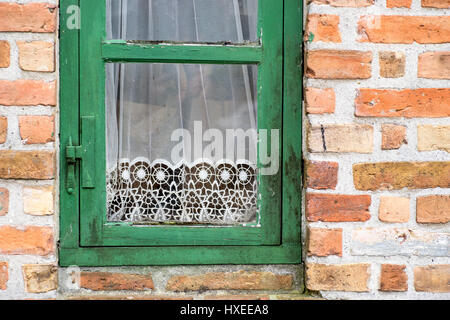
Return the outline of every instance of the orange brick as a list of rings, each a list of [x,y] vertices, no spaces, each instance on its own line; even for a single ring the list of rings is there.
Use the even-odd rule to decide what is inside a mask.
[[[321,41],[322,42],[341,42],[341,37],[339,29],[339,25],[340,17],[337,15],[315,14],[309,14],[308,17],[304,39],[306,42],[310,39],[315,42]]]
[[[368,52],[348,50],[311,50],[307,52],[306,65],[306,76],[310,78],[329,79],[366,79],[371,77],[371,72],[372,52],[366,51]]]
[[[2,2],[0,5],[0,32],[27,32],[48,33],[56,31],[56,18],[57,14],[56,5],[45,3],[32,3],[24,4],[8,3]]]
[[[306,112],[311,114],[334,113],[335,109],[335,94],[334,89],[330,88],[324,89],[309,87],[305,89],[305,96]]]
[[[8,41],[3,40],[1,41],[0,42],[0,68],[8,68],[10,65],[10,46]]]
[[[314,194],[308,193],[306,196],[306,216],[308,221],[341,222],[345,222],[366,221],[370,219],[370,214],[369,209],[371,202],[371,195],[350,195],[328,194]]]
[[[408,287],[408,283],[407,282],[408,278],[404,268],[407,268],[403,265],[384,264],[381,266],[380,285],[380,291],[396,291],[400,292],[403,291],[407,291]]]
[[[54,116],[19,116],[19,126],[20,134],[21,138],[25,144],[42,144],[55,141],[55,131]]]
[[[450,8],[450,0],[422,0],[422,7],[439,8]]]
[[[306,270],[306,285],[308,289],[313,290],[336,291],[369,292],[368,284],[368,280],[370,276],[369,264],[359,264],[337,265],[313,264],[308,264]]]
[[[307,2],[308,4],[312,3],[323,4],[329,5],[335,7],[365,7],[373,5],[375,0],[308,0]]]
[[[412,3],[412,0],[386,0],[386,7],[389,8],[410,8]]]
[[[17,45],[19,49],[19,65],[21,69],[26,71],[47,72],[54,72],[55,67],[54,46],[52,42],[40,41],[17,41]]]
[[[406,89],[402,90],[388,89],[360,89],[355,101],[356,109],[355,115],[362,117],[405,117],[409,118],[418,117],[424,117],[433,118],[450,116],[450,88],[437,89],[431,88],[426,88],[422,89]]]
[[[7,137],[8,121],[6,117],[1,117],[0,115],[0,144],[6,143]]]
[[[430,196],[417,197],[417,216],[416,218],[418,223],[446,223],[450,222],[450,195],[430,195]]]
[[[380,197],[379,216],[380,221],[386,222],[397,223],[404,223],[409,221],[410,213],[410,199],[403,197],[385,196]]]
[[[172,276],[168,281],[166,288],[166,290],[173,291],[187,291],[210,290],[288,290],[292,288],[293,284],[293,275],[278,275],[271,272],[243,271],[239,271],[235,272],[224,273],[220,272],[203,274],[194,276],[182,275],[184,276]]]
[[[8,264],[7,262],[0,262],[0,290],[6,290],[7,288],[7,283],[9,279]]]
[[[448,162],[392,162],[366,163],[354,164],[353,169],[354,183],[356,189],[365,191],[372,190],[397,190],[405,188],[414,189],[439,188],[450,188],[450,161]]]
[[[335,189],[338,181],[338,162],[325,162],[311,161],[307,161],[305,170],[306,174],[306,185],[308,188],[319,189]]]
[[[450,292],[450,264],[445,265],[439,265],[419,266],[414,268],[414,284],[416,291],[423,292]]]
[[[382,150],[388,150],[399,149],[402,145],[407,143],[406,134],[406,127],[404,126],[392,124],[383,124],[382,127],[382,147],[381,145]]]
[[[7,214],[9,209],[9,190],[5,188],[0,188],[0,216],[3,216]]]
[[[450,51],[446,51],[444,52],[427,52],[419,55],[418,64],[418,77],[422,78],[439,79],[450,79]]]
[[[80,284],[81,288],[97,291],[107,291],[126,290],[141,291],[155,289],[151,275],[132,274],[120,273],[98,272],[82,272],[80,278]]]
[[[37,80],[18,80],[14,81],[4,80],[0,80],[0,105],[13,106],[30,106],[37,105],[56,106],[56,81],[48,82]]]
[[[335,229],[313,228],[309,228],[308,233],[308,239],[307,243],[308,251],[308,256],[320,256],[322,257],[331,255],[335,255],[342,256],[342,229]]]
[[[358,32],[359,36],[358,41],[362,42],[385,43],[398,43],[409,44],[415,42],[422,44],[445,43],[450,42],[450,16],[408,16],[391,15],[387,16],[362,16],[358,23]]]
[[[36,255],[45,256],[54,252],[53,233],[53,229],[50,227],[42,227],[32,226],[24,227],[0,226],[0,254],[11,255]]]
[[[0,179],[31,179],[44,180],[53,179],[55,174],[55,165],[54,152],[46,151],[20,151],[0,150]]]

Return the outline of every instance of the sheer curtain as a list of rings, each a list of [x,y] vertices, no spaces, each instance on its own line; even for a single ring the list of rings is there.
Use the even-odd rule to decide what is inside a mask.
[[[256,137],[249,135],[244,154],[235,149],[232,155],[216,154],[206,156],[193,150],[200,126],[203,133],[209,129],[219,130],[226,137],[226,129],[256,129],[257,97],[257,66],[226,65],[157,64],[107,64],[106,87],[107,158],[108,178],[108,217],[109,221],[162,222],[168,221],[230,224],[255,220],[256,211],[256,181],[255,177],[256,147]],[[109,39],[192,42],[226,42],[238,43],[257,40],[257,0],[107,0],[107,35]],[[173,159],[173,149],[179,147],[182,162]],[[173,132],[183,132],[179,141],[173,139]],[[211,142],[202,141],[202,150]]]

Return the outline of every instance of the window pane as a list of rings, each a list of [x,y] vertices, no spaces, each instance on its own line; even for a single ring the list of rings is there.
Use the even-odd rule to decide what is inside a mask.
[[[238,43],[257,40],[257,22],[258,0],[122,0],[107,0],[107,30],[109,39],[168,41],[197,42],[219,42],[223,41]]]
[[[108,220],[140,223],[163,222],[230,225],[257,221],[256,147],[257,81],[257,65],[139,64],[108,64],[106,77],[107,153]]]

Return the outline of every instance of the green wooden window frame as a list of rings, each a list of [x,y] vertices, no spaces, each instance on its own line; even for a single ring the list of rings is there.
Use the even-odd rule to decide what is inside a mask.
[[[301,262],[300,220],[301,214],[301,197],[302,71],[302,0],[259,0],[259,29],[263,36],[260,43],[237,45],[193,45],[171,44],[169,50],[167,45],[150,42],[136,44],[118,40],[105,40],[105,0],[60,0],[60,101],[61,109],[60,132],[60,234],[59,253],[61,266],[77,265],[84,266],[208,264],[272,264]],[[258,129],[280,129],[281,149],[279,174],[259,177],[261,198],[261,227],[207,227],[177,226],[137,227],[122,223],[110,223],[106,221],[105,64],[112,62],[246,64],[258,64],[258,70],[258,110]],[[81,10],[81,30],[69,29],[67,9],[77,5]]]

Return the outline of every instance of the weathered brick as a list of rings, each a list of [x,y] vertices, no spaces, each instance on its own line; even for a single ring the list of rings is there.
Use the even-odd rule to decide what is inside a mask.
[[[54,178],[55,170],[54,152],[46,151],[18,151],[2,150],[0,153],[0,179],[30,179],[45,180]]]
[[[7,139],[8,123],[7,117],[4,117],[0,116],[0,144],[1,144],[5,143]]]
[[[402,145],[407,143],[406,134],[406,127],[401,125],[389,124],[383,124],[382,127],[382,147],[381,145],[382,150],[388,150],[399,149]]]
[[[28,32],[47,33],[54,32],[56,28],[57,5],[45,3],[32,3],[24,4],[8,3],[2,2],[0,5],[0,32]]]
[[[404,188],[414,189],[437,188],[450,188],[450,161],[448,162],[387,162],[354,164],[353,169],[354,182],[356,190],[396,190]]]
[[[371,202],[371,195],[350,195],[328,194],[314,194],[308,193],[306,196],[306,216],[308,221],[343,222],[366,221],[370,219],[370,214],[369,209]]]
[[[419,55],[418,62],[418,77],[422,78],[439,79],[450,79],[450,51],[445,51],[443,52],[427,52]]]
[[[204,296],[203,300],[229,300],[233,301],[246,300],[269,300],[270,297],[267,295],[251,295],[237,294],[235,295],[212,295]]]
[[[330,88],[324,89],[309,87],[305,89],[305,98],[306,112],[311,114],[334,113],[335,109],[335,94],[334,89]]]
[[[446,223],[450,222],[450,195],[431,195],[429,196],[423,196],[417,198],[416,211],[416,219],[418,223]]]
[[[82,272],[80,278],[80,284],[81,288],[97,291],[109,291],[126,290],[141,291],[154,289],[154,284],[151,275],[118,273],[102,272]]]
[[[450,125],[443,125],[439,126],[429,125],[419,125],[417,129],[418,139],[418,145],[417,147],[419,151],[424,151],[443,150],[450,153]]]
[[[132,294],[110,295],[111,294],[105,295],[88,295],[84,294],[79,296],[70,296],[65,299],[70,300],[80,300],[84,301],[85,300],[89,301],[94,300],[108,300],[106,301],[115,300],[139,300],[143,301],[148,300],[146,301],[157,300],[193,300],[193,296],[186,296],[182,295],[174,296],[155,295],[143,294],[134,293]]]
[[[323,4],[329,5],[335,7],[365,7],[373,5],[375,0],[308,0],[307,2],[308,4],[312,3]]]
[[[368,284],[369,276],[370,278],[369,264],[359,264],[337,265],[311,264],[307,264],[306,273],[306,285],[308,289],[313,290],[336,291],[342,291],[365,292],[369,291]]]
[[[410,213],[410,200],[409,198],[393,196],[380,196],[379,216],[379,220],[384,222],[397,223],[404,223],[409,221]]]
[[[19,49],[19,65],[21,69],[26,71],[47,72],[55,72],[55,66],[54,45],[52,42],[40,41],[17,41],[17,45]]]
[[[14,81],[4,80],[0,80],[0,105],[13,106],[30,106],[37,105],[56,106],[56,81],[48,82],[37,80],[18,80]]]
[[[383,264],[381,267],[380,284],[380,291],[395,291],[399,292],[403,291],[407,291],[408,287],[408,277],[405,271],[406,266],[402,265]]]
[[[422,7],[439,8],[450,8],[450,0],[422,0],[421,5],[422,3]]]
[[[376,16],[370,15],[361,17],[358,23],[358,32],[359,36],[358,41],[362,42],[385,43],[395,43],[410,44],[414,42],[422,44],[437,44],[450,42],[450,16],[411,16],[389,15]]]
[[[306,63],[306,75],[308,78],[329,79],[367,79],[371,77],[372,70],[371,66],[372,60],[372,52],[368,51],[342,50],[311,50],[307,52]]]
[[[445,265],[440,265],[418,266],[414,268],[414,282],[415,290],[421,292],[450,292],[450,263]]]
[[[9,42],[5,40],[1,40],[0,43],[0,68],[8,68],[10,65],[10,47]]]
[[[320,256],[322,257],[331,255],[335,255],[342,256],[342,229],[335,229],[313,228],[308,228],[308,238],[307,243],[308,253],[307,251],[308,256]]]
[[[6,226],[0,226],[0,254],[15,255],[21,255],[21,254],[45,256],[54,252],[53,233],[53,229],[50,227],[40,227],[34,226],[22,227]]]
[[[386,7],[389,8],[410,8],[412,3],[412,0],[386,0]]]
[[[293,276],[289,274],[284,275],[280,275],[269,272],[247,271],[240,271],[236,272],[221,273],[221,272],[190,276],[186,275],[180,276],[172,276],[168,281],[166,289],[170,291],[187,291],[210,290],[288,290],[292,288],[293,284]]]
[[[3,216],[7,214],[9,209],[9,190],[5,188],[0,188],[0,216]]]
[[[55,116],[19,116],[19,125],[20,135],[22,140],[24,144],[43,144],[55,141]]]
[[[306,30],[304,38],[304,41],[325,42],[341,42],[341,37],[340,33],[339,28],[340,17],[338,15],[316,14],[309,14],[307,20]]]
[[[308,134],[308,151],[315,153],[327,152],[346,153],[371,153],[373,150],[373,128],[371,125],[357,124],[330,124],[312,127],[309,127]]]
[[[7,288],[7,283],[9,279],[8,263],[6,262],[0,262],[0,290],[6,290]]]
[[[338,181],[338,163],[334,162],[306,161],[305,166],[306,185],[308,188],[319,189],[335,189]]]
[[[409,118],[416,117],[427,117],[431,118],[442,117],[450,117],[450,88],[437,89],[431,88],[424,88],[422,89],[405,89],[401,90],[391,89],[360,89],[355,101],[356,109],[355,115],[363,117],[405,117]]]
[[[58,269],[55,265],[33,264],[22,265],[22,269],[25,286],[25,291],[31,293],[43,293],[56,290],[58,287]]]
[[[412,230],[404,228],[394,228],[390,229],[380,228],[366,228],[353,230],[352,234],[351,251],[352,255],[371,256],[385,256],[398,255],[409,256],[413,255],[418,256],[440,256],[445,257],[450,254],[450,248],[449,243],[450,237],[450,233],[436,233],[417,230]]]
[[[381,51],[379,54],[380,76],[386,78],[397,78],[405,76],[405,71],[406,57],[405,53],[401,52]]]
[[[23,190],[23,195],[24,213],[26,214],[38,216],[51,215],[54,213],[53,202],[54,204],[53,191],[53,186],[40,186],[38,187],[25,187]]]

